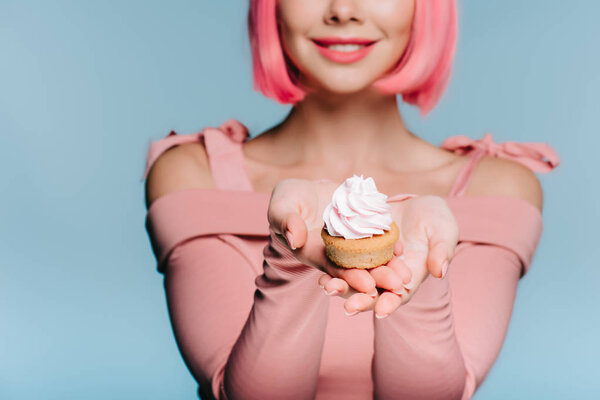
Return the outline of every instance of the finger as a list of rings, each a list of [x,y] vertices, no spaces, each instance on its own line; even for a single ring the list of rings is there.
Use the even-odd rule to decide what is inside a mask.
[[[394,256],[399,256],[402,254],[403,250],[403,245],[401,241],[399,240],[397,240],[394,245],[393,252],[394,252]]]
[[[404,283],[402,277],[398,275],[394,269],[388,265],[396,263],[398,262],[393,258],[387,265],[383,265],[369,270],[371,276],[375,279],[377,287],[393,291],[402,287]]]
[[[305,252],[311,256],[307,261],[312,265],[316,266],[317,268],[333,277],[342,279],[348,283],[350,287],[359,292],[374,294],[376,284],[374,279],[367,270],[357,269],[354,268],[348,269],[340,267],[330,261],[326,254],[325,247],[319,235],[313,234],[309,234],[305,248],[301,252]]]
[[[446,240],[442,238],[432,238],[430,241],[430,249],[427,258],[427,268],[432,275],[439,278],[443,278],[446,274],[449,262],[452,258],[454,249],[456,245],[450,243]]]
[[[376,296],[376,284],[374,279],[367,270],[359,269],[348,269],[336,266],[329,262],[326,265],[326,272],[335,277],[342,279],[348,283],[348,285],[355,289],[356,291],[368,294],[372,296]]]
[[[403,297],[388,291],[381,293],[378,300],[375,305],[374,310],[376,318],[381,319],[386,317],[395,311],[403,302]]]
[[[363,293],[356,293],[347,299],[344,304],[344,310],[346,314],[350,316],[358,314],[360,312],[371,310],[375,305],[377,301],[377,297],[375,298]]]
[[[306,190],[306,181],[299,179],[285,179],[277,183],[271,194],[268,207],[267,218],[269,225],[276,235],[280,235],[285,238],[288,227],[292,237],[300,243],[304,240],[302,236],[296,238],[296,235],[302,235],[306,228],[305,224],[299,224],[299,220],[303,220],[303,209],[308,208],[305,206],[314,203],[310,190]]]
[[[298,213],[289,213],[286,218],[286,220],[283,232],[285,232],[286,238],[291,249],[296,249],[304,246],[306,242],[308,233],[305,221],[302,218]]]
[[[409,267],[405,264],[404,259],[404,255],[399,257],[394,257],[387,265],[394,271],[397,276],[399,276],[402,282],[402,285],[406,285],[410,281],[412,277],[412,273]],[[396,288],[399,286],[395,286]]]
[[[416,252],[411,252],[405,253],[405,258],[397,262],[403,264],[402,268],[406,267],[410,271],[411,277],[409,282],[404,284],[404,288],[408,291],[416,289],[421,283],[430,273],[426,266],[427,250],[426,249]]]
[[[344,290],[337,294],[334,295],[344,298],[348,298],[352,295],[359,293],[350,287],[345,281],[341,280],[345,286]],[[329,291],[329,287],[326,287],[327,283],[338,278],[334,278],[327,274],[323,274],[318,281],[319,285],[326,293]]]
[[[318,285],[322,288],[324,288],[325,284],[330,280],[333,278],[329,275],[327,274],[323,274],[319,277],[318,281]]]
[[[347,295],[350,290],[350,287],[347,282],[341,279],[337,278],[331,278],[324,286],[325,292],[329,295],[334,295],[343,296]]]
[[[429,228],[425,230],[428,243],[428,253],[426,261],[427,268],[432,275],[439,278],[444,278],[448,269],[448,265],[454,256],[454,252],[458,242],[459,236],[458,226],[451,212],[448,210],[445,218],[443,217],[438,218]]]

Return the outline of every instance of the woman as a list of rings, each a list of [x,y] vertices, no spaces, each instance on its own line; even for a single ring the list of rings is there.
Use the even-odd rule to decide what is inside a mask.
[[[530,265],[542,228],[542,189],[532,169],[545,173],[558,165],[558,157],[546,144],[493,143],[489,134],[477,142],[462,136],[448,138],[440,149],[408,131],[398,110],[397,93],[426,114],[437,103],[448,81],[456,40],[456,13],[454,1],[381,0],[255,0],[250,2],[249,25],[256,89],[278,102],[295,104],[285,120],[249,141],[246,127],[236,119],[191,135],[174,134],[152,144],[147,160],[147,225],[160,271],[164,273],[168,305],[176,339],[188,367],[198,383],[202,399],[414,398],[425,399],[469,399],[483,380],[500,351],[510,317],[518,281]],[[373,177],[380,192],[388,194],[393,216],[402,233],[389,264],[368,271],[338,269],[327,260],[319,233],[323,224],[322,213],[336,186],[354,174]]]

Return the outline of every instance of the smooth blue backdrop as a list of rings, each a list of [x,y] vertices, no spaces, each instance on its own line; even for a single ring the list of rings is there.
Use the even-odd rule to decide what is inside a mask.
[[[246,32],[247,1],[140,1],[0,1],[0,347],[0,399],[195,399],[196,386],[179,354],[171,332],[162,284],[144,227],[145,210],[141,177],[149,141],[159,139],[173,129],[181,133],[192,133],[234,117],[246,123],[253,136],[278,122],[289,110],[252,90],[249,50]],[[437,145],[450,135],[463,134],[479,139],[489,130],[497,141],[547,142],[558,151],[564,164],[548,175],[538,174],[545,188],[544,231],[530,273],[521,281],[511,325],[499,358],[475,399],[598,398],[599,320],[598,217],[598,122],[592,113],[600,111],[597,94],[600,90],[599,3],[595,1],[460,1],[460,36],[453,78],[443,100],[428,118],[422,119],[413,107],[401,106],[411,130]]]

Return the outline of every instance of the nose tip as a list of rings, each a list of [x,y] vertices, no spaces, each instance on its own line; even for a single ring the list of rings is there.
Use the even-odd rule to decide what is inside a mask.
[[[359,21],[360,19],[357,8],[354,2],[350,0],[332,0],[328,9],[326,17],[326,21],[329,23],[345,23],[349,21]]]

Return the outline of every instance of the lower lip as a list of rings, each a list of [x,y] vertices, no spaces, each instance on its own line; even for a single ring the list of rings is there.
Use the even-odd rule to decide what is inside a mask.
[[[319,51],[323,56],[332,61],[340,63],[352,63],[360,60],[366,56],[371,50],[374,44],[368,45],[361,48],[357,50],[349,52],[345,52],[333,50],[326,47],[321,46],[313,41]]]

